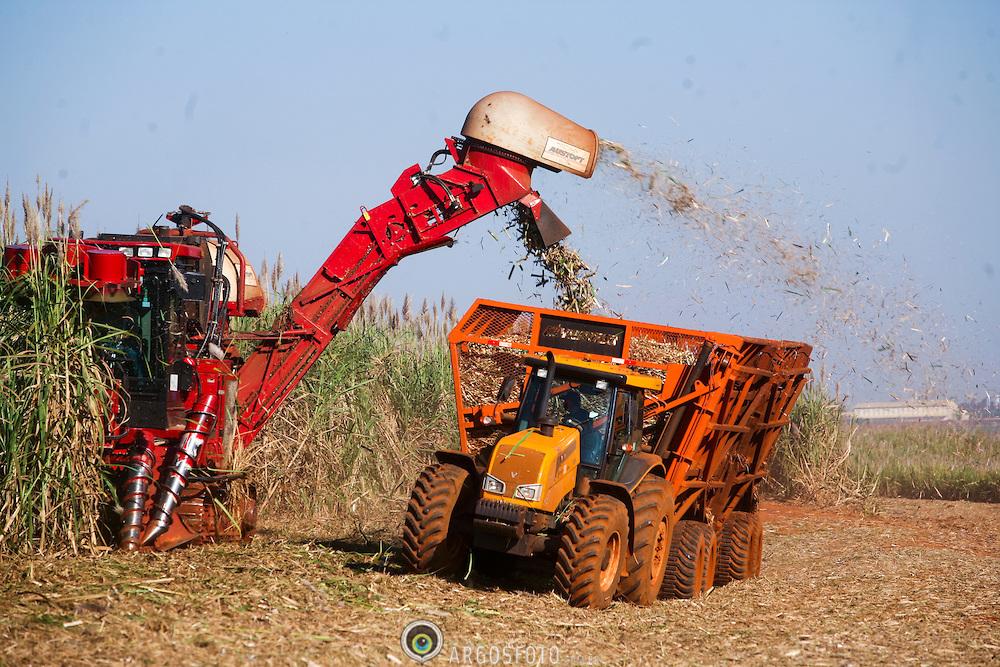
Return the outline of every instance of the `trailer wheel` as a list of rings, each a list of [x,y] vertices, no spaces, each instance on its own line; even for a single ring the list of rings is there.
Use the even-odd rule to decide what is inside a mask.
[[[670,483],[659,477],[649,476],[638,485],[633,496],[634,516],[634,551],[630,554],[626,564],[627,572],[619,584],[619,594],[625,599],[638,605],[650,605],[658,598],[666,569],[674,525],[673,506],[673,495]]]
[[[555,562],[555,579],[556,587],[572,606],[600,609],[608,607],[617,589],[627,548],[628,520],[625,507],[620,501],[605,495],[579,497],[563,526],[561,541]]]
[[[719,535],[719,549],[717,566],[715,572],[715,585],[724,585],[733,581],[749,579],[754,575],[754,546],[760,542],[756,532],[759,525],[759,516],[755,513],[737,511],[732,513],[723,525]]]
[[[751,537],[749,568],[748,578],[756,577],[760,575],[762,562],[763,531],[763,522],[758,512],[754,514],[753,531]]]
[[[673,533],[669,557],[661,591],[663,597],[689,599],[698,598],[711,587],[715,568],[716,540],[714,529],[701,521],[683,520],[678,522]]]
[[[406,510],[403,532],[402,554],[406,564],[412,571],[420,573],[431,572],[453,573],[466,564],[470,547],[471,535],[472,501],[475,495],[474,484],[467,471],[455,465],[439,463],[428,466],[421,472],[416,481]]]

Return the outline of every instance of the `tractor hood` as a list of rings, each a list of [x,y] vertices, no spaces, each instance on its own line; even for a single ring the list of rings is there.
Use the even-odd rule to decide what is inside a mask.
[[[495,446],[483,486],[483,497],[488,500],[499,500],[553,513],[559,504],[574,487],[580,459],[579,432],[576,428],[560,425],[555,427],[552,436],[544,436],[535,427],[503,437]]]

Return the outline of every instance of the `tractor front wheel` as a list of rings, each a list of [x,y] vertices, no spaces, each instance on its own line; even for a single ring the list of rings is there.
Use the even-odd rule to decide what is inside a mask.
[[[605,494],[581,497],[576,501],[563,527],[561,541],[555,562],[555,583],[560,592],[572,606],[602,609],[610,605],[619,583],[628,542],[628,521],[626,507],[619,501]]]
[[[471,540],[472,506],[475,495],[474,481],[467,471],[455,465],[440,463],[426,467],[420,474],[415,484],[408,504],[404,521],[402,555],[407,566],[416,573],[436,572],[451,574],[456,572],[467,563]]]

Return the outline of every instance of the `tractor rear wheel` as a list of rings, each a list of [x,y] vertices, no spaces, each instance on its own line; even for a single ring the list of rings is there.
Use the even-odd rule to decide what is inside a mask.
[[[755,513],[737,511],[732,513],[723,525],[719,535],[719,550],[714,583],[720,586],[734,581],[747,579],[754,576],[753,559],[755,542],[759,543],[759,538],[755,540],[755,532],[759,525],[759,515]]]
[[[712,527],[700,521],[682,520],[677,523],[674,531],[661,593],[662,597],[689,599],[700,597],[711,587],[715,568],[716,536]]]
[[[412,571],[420,573],[435,572],[450,574],[458,571],[467,561],[471,540],[472,503],[475,496],[474,481],[466,470],[452,464],[438,463],[429,466],[422,471],[415,482],[404,520],[402,554],[406,564]]]
[[[593,495],[577,499],[562,529],[562,536],[555,563],[555,579],[556,587],[572,606],[602,609],[610,605],[618,586],[627,549],[628,533],[628,520],[625,506],[618,500],[606,495]]]
[[[637,486],[633,496],[634,518],[634,551],[630,553],[626,566],[627,572],[619,584],[619,594],[625,599],[638,605],[649,605],[656,601],[660,591],[666,569],[674,523],[672,489],[669,482],[659,477],[649,476]]]

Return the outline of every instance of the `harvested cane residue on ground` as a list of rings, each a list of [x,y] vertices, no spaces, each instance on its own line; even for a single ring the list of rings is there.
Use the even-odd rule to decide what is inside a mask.
[[[451,651],[468,646],[556,647],[562,664],[627,665],[698,664],[987,664],[1000,658],[1000,556],[992,527],[1000,518],[996,505],[955,502],[890,500],[882,516],[870,517],[846,510],[818,510],[799,505],[764,503],[765,531],[763,577],[712,590],[705,600],[664,600],[644,608],[618,601],[605,612],[571,608],[553,592],[548,577],[522,575],[497,581],[473,573],[467,580],[401,573],[391,544],[398,527],[388,526],[384,543],[370,525],[365,538],[349,525],[276,521],[252,546],[195,547],[164,555],[117,553],[68,561],[37,558],[0,562],[0,660],[5,663],[81,665],[139,663],[229,664],[407,665],[398,638],[405,624],[416,619],[433,620],[443,631],[446,651],[436,660],[450,665]]]

